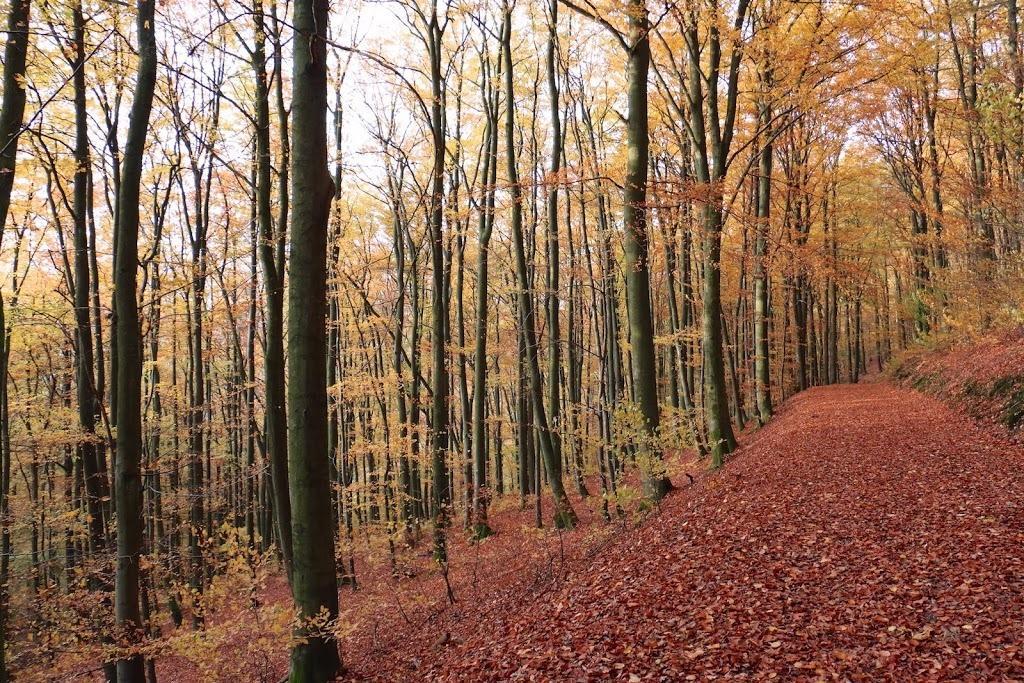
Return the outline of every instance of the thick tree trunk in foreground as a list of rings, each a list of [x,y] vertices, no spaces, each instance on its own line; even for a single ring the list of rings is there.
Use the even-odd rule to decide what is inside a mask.
[[[635,397],[644,423],[645,439],[640,465],[644,494],[648,499],[659,500],[672,486],[665,474],[659,444],[660,413],[658,401],[656,360],[649,271],[649,241],[647,231],[647,188],[649,160],[648,99],[648,72],[650,64],[649,24],[645,0],[631,0],[629,27],[628,78],[627,166],[623,191],[624,261]]]
[[[4,53],[3,100],[0,110],[0,209],[0,237],[6,227],[15,175],[16,157],[26,101],[26,93],[21,81],[25,73],[31,3],[27,0],[12,0],[8,15],[8,37]],[[11,537],[8,520],[11,462],[9,439],[5,438],[0,443],[0,523],[2,530],[0,556],[0,683],[6,683],[8,676],[5,653],[6,647],[6,627],[8,611],[8,578]],[[0,292],[0,410],[6,436],[9,425],[5,407],[7,399],[7,367],[9,352],[6,342],[6,325],[3,319],[3,300]]]
[[[116,443],[115,490],[117,516],[117,565],[115,595],[115,615],[120,637],[130,644],[141,638],[143,628],[139,600],[139,561],[143,543],[143,510],[141,470],[142,439],[141,408],[142,355],[136,290],[137,286],[140,188],[144,153],[155,89],[157,61],[154,24],[155,10],[154,0],[137,0],[137,27],[139,60],[135,91],[125,148],[120,189],[118,200],[117,253],[115,259],[115,331],[118,357],[117,394],[118,425]],[[141,653],[129,653],[117,663],[118,682],[144,681],[144,662]]]
[[[292,203],[288,339],[289,345],[287,402],[288,418],[289,486],[292,509],[292,593],[302,623],[291,656],[291,680],[295,683],[319,683],[333,679],[342,667],[333,628],[339,613],[331,505],[326,373],[326,300],[327,284],[326,255],[330,207],[334,189],[327,163],[327,85],[326,42],[329,4],[327,0],[296,0],[293,14]]]

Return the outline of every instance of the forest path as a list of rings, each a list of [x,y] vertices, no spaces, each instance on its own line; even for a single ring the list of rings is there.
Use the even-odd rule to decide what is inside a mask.
[[[585,567],[575,569],[560,587],[524,608],[501,613],[427,664],[428,676],[453,680],[702,680],[729,675],[748,679],[845,677],[854,680],[991,680],[1024,675],[1024,451],[932,398],[882,382],[811,389],[789,400],[768,426],[751,436],[725,468],[672,495],[645,525],[624,534]]]

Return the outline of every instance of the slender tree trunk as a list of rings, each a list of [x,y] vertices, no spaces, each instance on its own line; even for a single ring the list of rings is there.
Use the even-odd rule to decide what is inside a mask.
[[[755,393],[759,422],[763,425],[771,418],[773,411],[771,392],[770,367],[769,326],[771,315],[769,308],[769,296],[770,284],[767,264],[768,236],[770,225],[771,191],[773,152],[771,124],[772,112],[769,104],[763,103],[759,105],[759,123],[764,140],[759,153],[759,163],[757,183],[756,226],[754,252],[754,335]]]
[[[472,435],[473,465],[472,480],[473,534],[476,539],[481,539],[493,534],[487,520],[487,509],[489,497],[487,486],[487,443],[486,412],[487,386],[488,282],[489,246],[494,220],[494,203],[497,160],[498,116],[497,92],[487,77],[482,87],[486,120],[483,169],[484,187],[480,208],[477,265],[476,311],[472,416]],[[489,66],[484,64],[485,74],[489,75]]]
[[[291,506],[289,494],[287,417],[285,389],[284,326],[283,314],[284,292],[283,262],[277,256],[278,247],[285,239],[283,222],[274,230],[271,200],[272,170],[270,135],[269,90],[267,84],[265,38],[266,32],[263,16],[262,0],[257,0],[254,13],[256,24],[256,43],[253,56],[256,83],[257,211],[260,238],[259,255],[264,277],[266,300],[264,314],[266,322],[265,346],[264,350],[266,447],[270,465],[270,480],[273,493],[277,535],[286,573],[290,582],[292,571]]]
[[[94,362],[90,298],[91,291],[87,215],[88,206],[90,155],[86,101],[85,68],[85,24],[80,1],[71,9],[75,40],[74,55],[72,60],[76,133],[75,152],[76,166],[73,195],[74,245],[75,252],[74,273],[74,299],[76,326],[76,380],[79,423],[84,436],[78,447],[79,455],[83,468],[87,512],[89,519],[89,539],[92,552],[102,551],[105,546],[107,530],[102,501],[105,491],[97,460],[96,422],[99,406],[95,395]]]
[[[577,516],[564,489],[561,466],[557,459],[543,401],[543,387],[540,372],[534,305],[530,290],[522,220],[522,193],[519,180],[514,140],[515,126],[515,112],[511,49],[511,7],[506,2],[505,9],[506,18],[503,39],[504,74],[506,95],[506,154],[509,180],[512,196],[512,212],[511,221],[513,248],[517,280],[519,317],[524,337],[524,348],[535,422],[541,452],[548,475],[555,504],[555,525],[561,528],[572,528],[577,522]],[[541,484],[538,477],[536,483],[538,494]],[[520,449],[526,445],[520,442]]]
[[[722,215],[720,209],[710,204],[705,206],[705,233],[703,251],[705,264],[702,321],[704,360],[703,368],[705,391],[704,407],[713,468],[719,467],[727,454],[735,450],[736,444],[729,416],[724,367],[720,279],[721,275],[720,268]]]
[[[256,421],[255,403],[256,363],[256,339],[257,317],[259,233],[256,202],[254,196],[249,237],[251,242],[250,265],[251,280],[249,290],[248,323],[246,346],[246,387],[244,395],[245,407],[246,460],[244,472],[245,500],[245,523],[250,549],[257,549],[256,537],[258,526],[257,514],[259,510],[257,500],[256,436],[258,431]],[[252,172],[252,180],[256,181],[258,161],[254,156]]]
[[[560,245],[558,212],[562,149],[562,126],[559,107],[559,93],[557,75],[557,40],[558,0],[549,0],[549,17],[546,65],[549,97],[551,150],[549,171],[547,179],[546,285],[547,359],[547,382],[548,418],[554,458],[562,467],[562,437],[560,389],[561,362],[560,353]]]
[[[430,67],[431,92],[430,121],[433,150],[429,212],[429,230],[432,276],[432,315],[431,328],[432,360],[432,395],[431,418],[432,446],[431,450],[432,488],[432,503],[435,560],[443,566],[447,566],[447,551],[446,532],[449,522],[451,501],[447,461],[449,445],[449,379],[446,361],[446,349],[448,326],[448,306],[445,258],[444,220],[445,122],[444,89],[441,60],[443,34],[434,3],[426,28]]]

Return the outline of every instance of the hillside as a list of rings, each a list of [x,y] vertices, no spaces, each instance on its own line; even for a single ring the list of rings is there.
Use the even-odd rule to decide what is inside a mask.
[[[675,680],[735,676],[761,678],[823,677],[894,678],[907,680],[1007,678],[1024,674],[1024,583],[1024,451],[935,400],[908,389],[879,383],[813,389],[792,399],[772,423],[752,437],[726,468],[671,496],[644,526],[619,534],[591,560],[574,565],[563,583],[553,590],[500,597],[506,609],[489,609],[484,620],[461,624],[442,653],[427,662],[418,676],[443,680]],[[372,675],[372,669],[354,669],[355,676]]]
[[[901,384],[938,397],[968,414],[975,420],[991,426],[998,431],[1005,431],[1019,444],[1021,437],[1021,428],[1024,424],[1024,328],[1020,327],[987,336],[969,343],[945,343],[937,348],[921,348],[905,353],[893,363],[888,373]]]

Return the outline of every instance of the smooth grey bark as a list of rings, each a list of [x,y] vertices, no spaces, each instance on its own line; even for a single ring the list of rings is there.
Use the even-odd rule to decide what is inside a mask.
[[[102,481],[105,477],[98,467],[96,425],[99,406],[95,391],[94,360],[90,302],[91,280],[87,217],[89,190],[89,169],[91,164],[86,103],[85,70],[85,24],[81,3],[77,2],[72,9],[74,48],[72,60],[75,120],[75,156],[76,166],[73,184],[74,299],[76,330],[76,393],[79,421],[84,436],[78,447],[78,453],[83,469],[83,478],[89,522],[88,526],[91,551],[96,552],[105,548],[107,531],[102,501],[106,487]]]
[[[704,410],[712,468],[719,468],[727,454],[735,450],[736,442],[730,419],[724,367],[720,267],[724,206],[721,184],[727,174],[736,119],[742,45],[734,44],[726,68],[724,102],[726,111],[721,110],[720,82],[722,77],[721,29],[712,26],[707,42],[701,40],[697,13],[690,13],[679,21],[686,45],[689,76],[686,83],[690,120],[688,130],[691,137],[695,179],[705,187],[707,196],[700,204],[704,233],[702,249],[704,273],[702,311]],[[740,0],[736,7],[732,28],[738,34],[746,19],[750,0]],[[702,53],[707,50],[706,72],[702,60]]]
[[[0,106],[0,177],[0,237],[5,232],[14,180],[19,139],[24,115],[26,93],[21,81],[25,74],[27,55],[31,4],[29,0],[13,0],[9,8],[7,26],[8,36],[4,54],[3,87],[3,100]],[[6,683],[9,679],[5,652],[7,641],[9,559],[11,548],[11,535],[8,521],[11,462],[7,387],[9,352],[7,341],[3,298],[0,292],[0,390],[0,415],[3,437],[0,441],[0,519],[2,540],[0,550],[0,683]]]
[[[445,120],[445,91],[441,68],[441,54],[444,29],[437,15],[436,3],[432,3],[429,17],[424,16],[426,34],[425,39],[430,65],[431,98],[429,111],[432,142],[433,166],[431,172],[429,207],[429,231],[432,279],[431,333],[432,373],[431,434],[432,508],[435,560],[443,566],[447,564],[446,531],[450,521],[451,494],[447,463],[450,434],[449,398],[450,388],[445,347],[448,339],[448,309],[444,226]]]
[[[573,233],[572,202],[571,193],[567,190],[567,200],[565,206],[566,237],[569,248],[569,277],[567,307],[568,333],[566,359],[566,373],[569,441],[571,449],[573,479],[577,494],[583,499],[590,495],[585,483],[584,444],[580,415],[583,407],[582,378],[585,361],[583,357],[584,347],[584,336],[587,326],[583,324],[581,312],[584,308],[581,281],[578,275],[578,253]],[[578,147],[580,141],[578,122],[570,118],[575,105],[570,96],[566,106],[566,118],[572,121],[573,134]],[[582,231],[586,241],[586,204],[581,195],[580,202]],[[568,167],[567,145],[568,131],[562,147],[563,163]],[[570,78],[566,69],[566,82]]]
[[[548,9],[549,17],[546,53],[546,70],[549,98],[551,147],[547,180],[546,281],[547,366],[548,419],[555,459],[562,467],[562,437],[560,389],[561,362],[560,299],[560,244],[558,210],[562,151],[563,143],[557,71],[558,51],[557,36],[558,14],[558,0],[550,0]]]
[[[292,648],[290,678],[293,683],[323,683],[337,677],[342,666],[333,628],[339,609],[335,560],[328,448],[328,403],[326,379],[327,249],[330,209],[335,188],[327,164],[327,36],[329,16],[329,0],[295,0],[293,12],[293,45],[291,254],[288,264],[288,378],[287,395],[289,470],[289,488],[292,511],[292,594],[301,622],[296,633],[299,639]]]
[[[934,68],[932,68],[931,85],[924,88],[925,122],[928,151],[928,164],[930,176],[930,189],[933,235],[933,265],[936,270],[945,269],[949,264],[943,239],[944,221],[944,208],[941,189],[942,175],[938,149],[938,142],[936,130],[936,121],[938,109],[939,85],[939,62],[940,56],[937,45]],[[1017,69],[1020,63],[1020,56],[1015,51],[1015,84],[1018,77],[1024,77]],[[1021,99],[1020,87],[1016,87],[1019,105],[1024,108],[1024,103]],[[1015,18],[1016,12],[1016,0],[1009,0]],[[1016,45],[1016,30],[1014,26],[1014,42]],[[1014,17],[1013,24],[1017,21]]]
[[[646,431],[640,470],[644,494],[648,499],[659,500],[671,489],[671,483],[664,471],[659,441],[660,411],[658,400],[657,374],[649,264],[649,241],[647,219],[647,190],[649,163],[648,79],[651,56],[649,37],[650,27],[645,0],[630,0],[627,43],[628,71],[627,165],[623,192],[624,264],[635,398],[643,420],[643,427]]]
[[[489,494],[487,487],[487,436],[486,413],[487,385],[488,288],[489,244],[493,229],[497,162],[498,116],[497,87],[491,84],[490,64],[483,62],[483,106],[486,114],[483,169],[484,188],[479,210],[479,228],[477,262],[476,307],[473,392],[472,403],[472,455],[473,461],[472,484],[472,530],[475,538],[482,539],[494,533],[486,520]]]
[[[142,359],[138,304],[136,299],[141,176],[155,88],[157,63],[155,32],[155,4],[153,0],[138,0],[136,23],[139,59],[130,120],[126,139],[117,205],[117,251],[115,259],[115,334],[117,341],[117,404],[118,426],[116,440],[115,490],[117,516],[117,566],[115,586],[115,616],[120,636],[128,644],[137,642],[144,634],[139,602],[140,556],[143,544],[143,509],[141,467],[142,445],[141,402]],[[120,683],[141,683],[144,679],[144,661],[141,652],[130,652],[117,662],[117,678]]]
[[[975,265],[983,279],[992,278],[992,262],[995,258],[995,239],[991,208],[987,199],[990,189],[990,171],[986,152],[988,140],[983,130],[975,124],[966,126],[966,145],[970,170],[969,197],[968,208],[975,230],[977,243],[974,247]],[[980,44],[978,40],[980,0],[970,0],[967,21],[967,39],[961,38],[956,29],[950,3],[946,0],[945,4],[949,43],[952,49],[959,98],[964,115],[972,122],[979,120],[978,106],[979,102]],[[989,321],[985,320],[983,325],[987,326]]]
[[[611,32],[627,56],[627,96],[628,100],[626,173],[623,188],[623,243],[628,325],[630,334],[633,399],[639,409],[644,435],[640,470],[644,496],[651,500],[659,500],[673,487],[665,474],[659,441],[660,419],[657,377],[657,357],[654,347],[654,325],[651,299],[647,213],[647,190],[649,167],[648,77],[651,62],[650,37],[651,27],[645,0],[628,0],[628,30],[624,35],[606,19],[568,0],[559,0],[582,15],[598,22]]]

